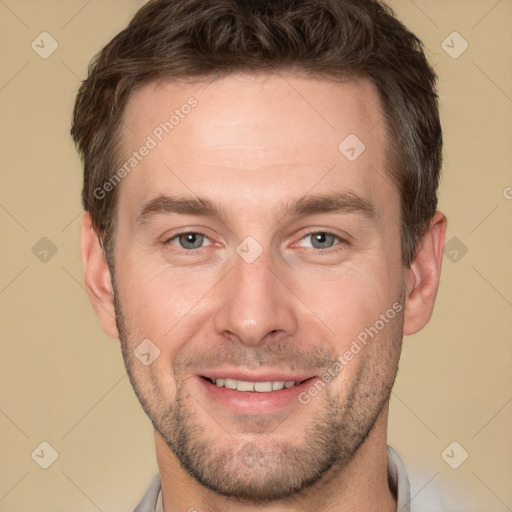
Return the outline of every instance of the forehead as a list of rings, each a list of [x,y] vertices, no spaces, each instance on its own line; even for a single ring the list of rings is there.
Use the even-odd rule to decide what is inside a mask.
[[[364,186],[379,191],[378,183],[386,180],[384,155],[386,134],[378,95],[373,84],[364,79],[337,81],[280,73],[276,74],[229,75],[222,78],[192,82],[179,81],[151,83],[136,91],[127,105],[121,137],[121,161],[126,162],[134,152],[145,145],[151,148],[121,184],[123,189],[122,198],[139,203],[158,193],[191,193],[223,194],[228,199],[230,189],[236,190],[237,196],[252,197],[257,189],[269,199],[277,192],[304,194],[309,187],[318,186],[327,190],[333,187]],[[354,160],[354,150],[356,155],[364,148],[362,155]]]

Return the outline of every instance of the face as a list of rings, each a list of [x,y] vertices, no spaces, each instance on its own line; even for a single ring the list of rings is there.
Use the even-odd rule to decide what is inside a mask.
[[[201,484],[221,494],[255,502],[286,497],[346,465],[384,412],[397,370],[403,330],[404,274],[401,266],[399,194],[388,179],[385,156],[386,132],[376,90],[366,80],[339,82],[288,75],[235,75],[209,82],[150,84],[136,93],[128,104],[122,141],[124,163],[138,150],[137,163],[119,184],[114,282],[117,324],[125,362],[134,390],[154,426],[183,468]]]

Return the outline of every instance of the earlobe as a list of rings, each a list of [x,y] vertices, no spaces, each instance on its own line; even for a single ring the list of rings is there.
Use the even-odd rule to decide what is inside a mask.
[[[432,219],[428,229],[420,243],[414,259],[410,267],[407,271],[407,287],[404,320],[404,335],[411,335],[421,330],[428,322],[431,317],[439,284],[447,222],[445,215],[438,211]]]
[[[84,284],[92,304],[99,318],[103,328],[106,334],[114,338],[118,338],[118,334],[114,304],[113,298],[114,298],[110,272],[104,252],[101,246],[96,232],[94,229],[91,217],[89,213],[85,212],[82,219],[81,244],[81,255],[84,268]]]

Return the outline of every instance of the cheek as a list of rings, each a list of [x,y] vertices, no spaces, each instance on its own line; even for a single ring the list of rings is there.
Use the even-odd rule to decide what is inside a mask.
[[[180,347],[176,340],[186,340],[190,338],[190,329],[200,324],[196,319],[203,313],[208,302],[208,294],[214,287],[219,278],[218,273],[212,269],[201,271],[189,269],[170,269],[168,265],[147,265],[127,259],[118,265],[118,275],[123,276],[118,285],[118,290],[122,300],[124,316],[131,332],[137,332],[139,337],[155,340],[161,349],[169,354],[178,351]]]
[[[361,258],[356,262],[334,269],[302,268],[299,275],[290,276],[291,287],[301,299],[308,310],[312,312],[312,322],[306,321],[306,325],[317,325],[319,321],[326,327],[325,331],[333,348],[339,354],[347,350],[353,340],[366,329],[370,327],[400,299],[401,278],[397,265],[393,269],[392,262],[379,258]]]

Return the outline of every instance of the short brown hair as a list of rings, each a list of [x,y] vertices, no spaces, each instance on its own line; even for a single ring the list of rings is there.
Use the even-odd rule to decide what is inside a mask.
[[[377,0],[151,0],[136,13],[128,26],[96,55],[89,66],[88,76],[79,89],[74,110],[71,133],[84,164],[82,199],[85,210],[89,212],[107,256],[113,255],[117,186],[99,200],[94,192],[113,176],[116,170],[120,130],[126,105],[133,92],[151,81],[184,78],[216,77],[236,72],[288,70],[304,72],[311,76],[360,77],[369,79],[377,88],[387,124],[388,172],[401,195],[401,229],[402,261],[407,267],[412,262],[417,246],[437,208],[437,193],[442,157],[442,138],[436,89],[437,76],[426,59],[421,41],[398,21],[389,7]]]

